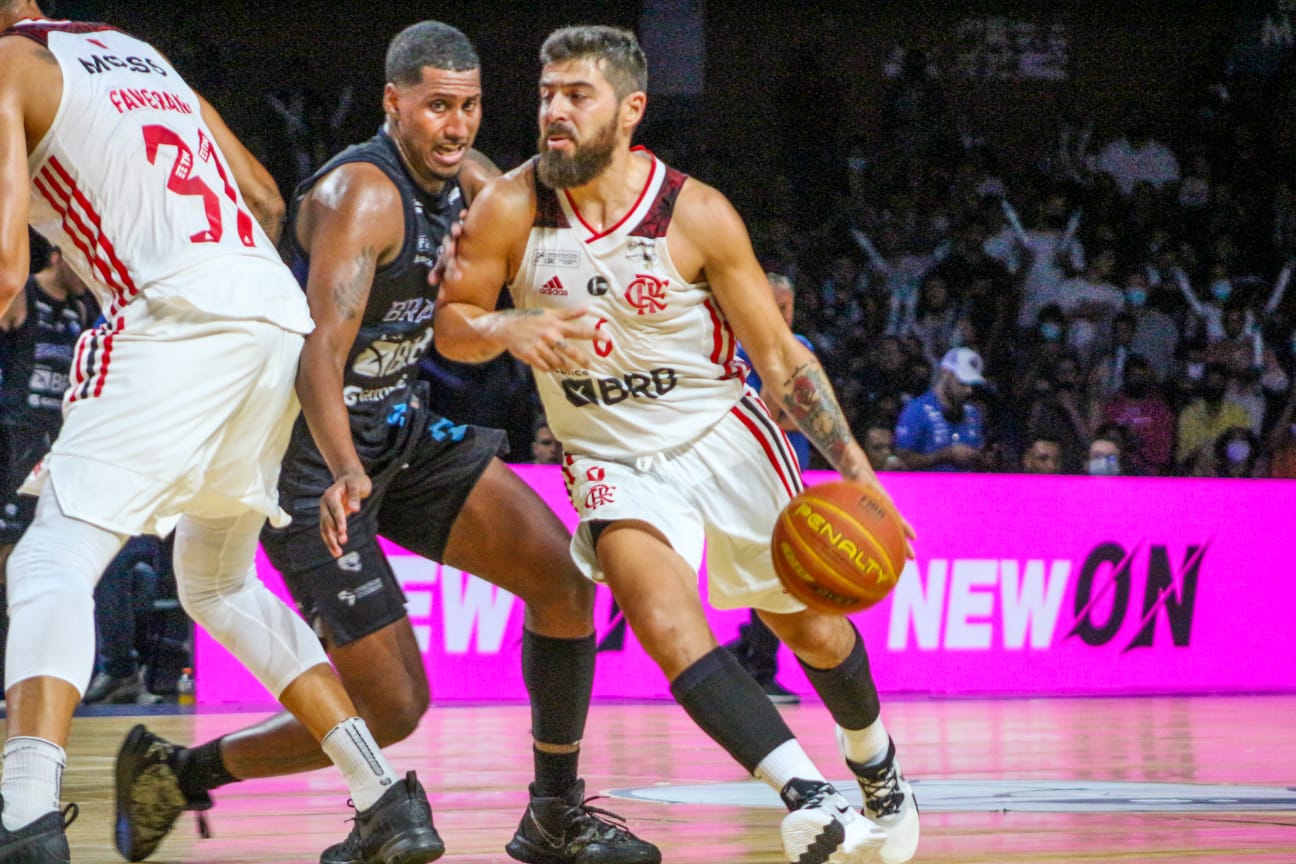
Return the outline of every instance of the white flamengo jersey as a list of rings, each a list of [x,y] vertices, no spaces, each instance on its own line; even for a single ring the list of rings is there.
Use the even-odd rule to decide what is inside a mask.
[[[107,25],[26,18],[5,34],[25,36],[47,47],[62,69],[62,95],[53,124],[28,160],[32,189],[31,225],[63,250],[66,260],[90,287],[109,319],[140,294],[180,298],[194,308],[215,317],[266,320],[299,333],[312,327],[300,290],[270,240],[249,211],[225,159],[201,116],[199,99],[159,51],[148,44]]]
[[[600,233],[584,222],[566,192],[551,190],[537,180],[537,209],[523,261],[511,290],[516,308],[586,308],[597,328],[591,369],[535,373],[549,426],[568,452],[625,461],[679,447],[698,438],[732,410],[744,393],[745,364],[735,357],[736,341],[722,310],[707,283],[687,283],[675,267],[668,252],[666,235],[675,203],[686,176],[652,157],[651,172],[637,202],[618,224]]]

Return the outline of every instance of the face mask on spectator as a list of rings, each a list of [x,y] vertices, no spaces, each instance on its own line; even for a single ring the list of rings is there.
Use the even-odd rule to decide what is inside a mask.
[[[1224,302],[1231,296],[1232,290],[1231,283],[1226,279],[1218,279],[1211,284],[1211,295],[1219,302]]]
[[[1147,290],[1140,288],[1131,288],[1126,290],[1126,298],[1129,305],[1137,308],[1141,308],[1146,304],[1147,298]]]
[[[1236,464],[1245,462],[1249,458],[1251,451],[1250,445],[1246,440],[1236,439],[1229,442],[1226,446],[1225,453],[1229,462]]]
[[[1119,458],[1114,454],[1094,457],[1088,460],[1086,464],[1086,469],[1088,474],[1094,476],[1115,476],[1119,474]]]
[[[1204,376],[1205,366],[1205,362],[1190,362],[1186,368],[1186,374],[1189,379],[1193,381],[1198,381]]]
[[[1039,332],[1042,339],[1049,342],[1056,342],[1060,340],[1062,333],[1060,325],[1050,322],[1044,322],[1039,325]]]

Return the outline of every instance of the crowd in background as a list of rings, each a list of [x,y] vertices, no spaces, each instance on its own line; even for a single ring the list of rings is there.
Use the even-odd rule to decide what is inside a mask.
[[[1283,115],[1291,78],[1248,92],[1230,91],[1224,80],[1206,88],[1176,129],[1153,129],[1138,112],[1121,119],[1119,132],[1099,140],[1093,118],[1076,118],[1040,131],[1034,158],[1009,164],[959,114],[921,52],[913,51],[885,99],[884,143],[870,151],[854,143],[840,157],[846,179],[826,218],[809,225],[792,214],[775,216],[753,227],[755,243],[769,270],[792,276],[798,288],[797,330],[808,336],[829,372],[857,431],[890,427],[904,438],[903,409],[932,388],[943,394],[941,361],[952,349],[971,348],[980,367],[967,397],[983,429],[976,455],[944,468],[993,471],[1041,470],[1026,454],[1047,448],[1058,471],[1186,476],[1293,476],[1296,441],[1292,379],[1296,371],[1296,295],[1288,289],[1296,257],[1296,193],[1289,168],[1269,144]],[[941,399],[946,423],[960,423],[963,407]],[[796,176],[776,181],[797,188]]]

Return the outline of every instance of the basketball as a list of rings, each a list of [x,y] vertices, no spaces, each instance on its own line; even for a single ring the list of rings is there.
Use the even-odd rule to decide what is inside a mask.
[[[905,564],[906,541],[902,520],[890,501],[874,487],[846,481],[834,481],[811,486],[792,499],[780,514],[772,533],[771,548],[775,571],[788,592],[813,610],[833,614],[847,614],[865,609],[879,602],[893,589]]]

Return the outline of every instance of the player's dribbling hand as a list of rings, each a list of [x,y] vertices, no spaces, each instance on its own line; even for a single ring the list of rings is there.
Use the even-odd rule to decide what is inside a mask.
[[[371,495],[372,483],[366,472],[357,471],[340,474],[322,495],[320,501],[320,532],[327,549],[334,558],[340,557],[348,540],[347,527],[348,515],[359,511],[362,500]]]
[[[891,503],[894,510],[900,517],[904,535],[906,539],[905,557],[913,561],[916,557],[913,543],[916,539],[916,531],[895,505],[894,501],[880,481],[876,473],[864,462],[865,470],[855,471],[844,470],[840,473],[844,479],[874,488]]]

